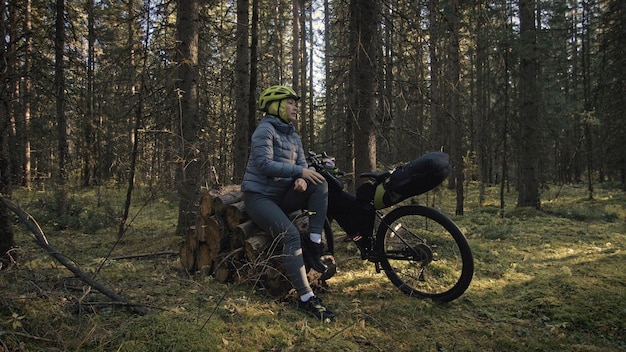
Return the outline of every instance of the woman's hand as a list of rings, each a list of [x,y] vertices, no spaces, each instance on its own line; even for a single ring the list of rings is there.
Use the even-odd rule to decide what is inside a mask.
[[[302,174],[301,177],[306,180],[314,184],[318,184],[323,182],[324,178],[321,174],[316,171],[312,169],[305,168],[302,170]]]
[[[299,178],[294,181],[294,189],[295,191],[304,192],[306,191],[308,185],[304,178]]]
[[[308,186],[307,181],[311,182],[312,184],[316,184],[320,183],[324,181],[324,177],[319,173],[314,170],[313,169],[303,169],[301,178],[296,179],[294,183],[294,190],[302,192],[306,191]]]

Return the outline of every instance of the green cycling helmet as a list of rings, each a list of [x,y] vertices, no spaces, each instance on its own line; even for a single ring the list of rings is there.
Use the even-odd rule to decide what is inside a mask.
[[[274,101],[278,101],[289,98],[292,98],[298,101],[300,98],[297,94],[292,88],[285,86],[280,85],[276,85],[268,88],[262,92],[259,98],[258,103],[258,110],[262,111],[267,112],[269,104]]]

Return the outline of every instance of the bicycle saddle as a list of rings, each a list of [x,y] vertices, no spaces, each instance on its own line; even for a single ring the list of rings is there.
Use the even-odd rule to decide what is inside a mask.
[[[367,178],[374,179],[376,183],[379,183],[389,177],[393,171],[394,170],[388,170],[384,171],[372,172],[361,173],[360,176],[362,178]]]

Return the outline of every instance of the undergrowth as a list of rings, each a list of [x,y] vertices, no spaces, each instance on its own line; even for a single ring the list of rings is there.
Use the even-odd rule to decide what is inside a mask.
[[[336,243],[337,275],[328,281],[328,291],[318,293],[339,314],[336,323],[322,323],[296,309],[294,298],[279,301],[246,284],[222,284],[201,273],[189,274],[183,270],[176,253],[181,239],[174,236],[178,208],[174,197],[143,190],[136,195],[128,228],[121,239],[116,238],[125,192],[113,188],[74,191],[68,228],[60,229],[53,215],[52,194],[17,190],[13,199],[39,222],[52,246],[109,288],[150,311],[147,315],[132,314],[126,305],[117,304],[79,280],[37,246],[26,228],[16,220],[17,264],[0,272],[0,351],[430,351],[616,351],[626,349],[626,274],[622,268],[626,259],[626,203],[623,191],[598,187],[593,200],[587,200],[586,189],[569,186],[543,193],[541,211],[515,208],[515,194],[507,194],[503,213],[500,208],[498,188],[488,188],[483,204],[479,205],[476,185],[467,186],[465,216],[454,216],[454,194],[446,189],[412,200],[435,206],[453,218],[466,235],[475,256],[475,276],[466,294],[444,305],[405,296],[369,263],[361,260],[354,244],[342,241],[339,228]],[[155,254],[138,258],[124,258],[139,253]]]

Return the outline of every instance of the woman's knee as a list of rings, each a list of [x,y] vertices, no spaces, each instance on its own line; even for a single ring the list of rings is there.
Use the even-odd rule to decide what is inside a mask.
[[[296,228],[292,224],[292,228],[288,229],[283,233],[282,242],[285,253],[289,253],[293,254],[297,250],[301,248],[300,235]]]
[[[320,192],[324,193],[328,193],[328,185],[327,181],[324,180],[322,183],[318,184],[319,189],[320,187]]]
[[[309,186],[311,189],[311,193],[320,194],[327,194],[328,192],[328,184],[325,180],[320,183],[314,184],[309,184]]]

